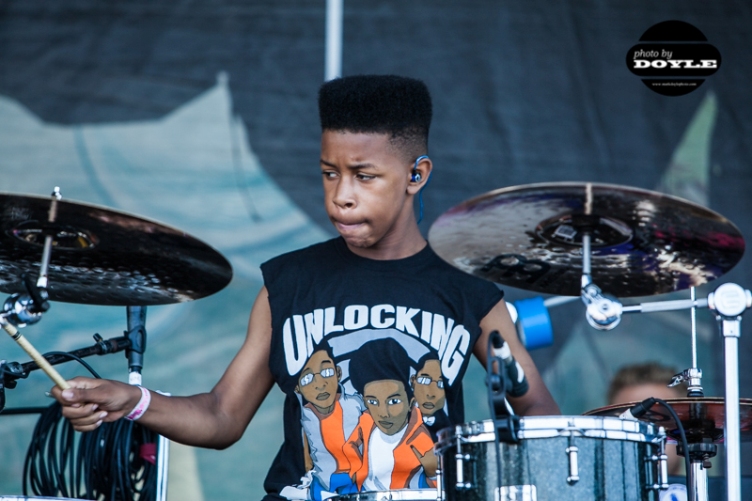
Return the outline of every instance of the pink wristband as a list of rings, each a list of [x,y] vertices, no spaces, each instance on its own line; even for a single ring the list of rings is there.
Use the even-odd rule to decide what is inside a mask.
[[[145,413],[149,406],[151,401],[151,395],[148,389],[147,389],[139,385],[142,395],[139,401],[132,411],[124,418],[131,421],[136,421]]]

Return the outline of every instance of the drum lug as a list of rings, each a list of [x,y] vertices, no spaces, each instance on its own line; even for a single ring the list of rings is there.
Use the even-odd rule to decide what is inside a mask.
[[[569,464],[569,475],[567,478],[567,483],[572,485],[579,481],[578,457],[578,453],[579,449],[574,444],[570,436],[569,446],[565,450],[568,456]]]
[[[657,481],[647,487],[648,490],[658,491],[668,489],[668,457],[665,452],[666,443],[665,436],[665,429],[662,427],[659,428],[659,435],[663,435],[665,439],[660,442],[659,453],[652,455],[646,460],[655,465],[654,475]]]
[[[437,454],[438,466],[436,472],[436,501],[442,501],[445,499],[444,494],[443,479],[442,475],[443,467],[443,460],[441,454]]]
[[[474,488],[474,482],[466,482],[464,478],[464,461],[471,462],[475,459],[471,455],[467,454],[462,454],[458,452],[455,456],[457,462],[456,467],[456,488],[459,490],[468,490]]]
[[[468,490],[474,488],[475,480],[475,468],[474,463],[472,468],[473,476],[473,481],[469,482],[465,480],[464,462],[474,462],[474,458],[470,454],[462,453],[462,440],[458,435],[456,443],[456,452],[455,456],[456,464],[456,482],[455,486],[457,490]]]
[[[655,464],[655,469],[656,479],[659,481],[647,486],[647,489],[656,491],[665,490],[669,488],[667,470],[668,456],[663,452],[658,455],[653,455],[646,460]]]
[[[496,491],[496,499],[493,501],[537,501],[537,491],[535,485],[518,485],[516,486],[505,486],[499,487]]]

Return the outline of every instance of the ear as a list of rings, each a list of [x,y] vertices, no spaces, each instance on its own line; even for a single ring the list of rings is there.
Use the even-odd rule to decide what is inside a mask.
[[[412,169],[409,170],[408,177],[409,182],[407,188],[408,194],[415,195],[426,185],[432,172],[432,162],[429,157],[423,156]],[[412,180],[414,174],[418,174],[421,179],[414,181]]]
[[[341,381],[342,373],[341,368],[338,366],[336,366],[336,371],[338,382]]]

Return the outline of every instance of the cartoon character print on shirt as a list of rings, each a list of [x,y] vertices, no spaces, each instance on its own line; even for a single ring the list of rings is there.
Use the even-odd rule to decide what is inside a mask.
[[[445,386],[446,382],[441,372],[441,363],[437,355],[433,352],[429,352],[419,360],[417,372],[411,376],[410,383],[414,396],[415,405],[421,412],[424,423],[435,437],[437,431],[452,426],[447,414]]]
[[[301,419],[305,466],[308,473],[308,488],[303,498],[312,499],[317,501],[333,495],[341,484],[349,484],[349,463],[343,451],[345,441],[357,424],[360,416],[365,409],[359,395],[347,395],[340,383],[343,371],[335,363],[329,347],[324,343],[312,355],[300,373],[295,391],[301,399]]]
[[[361,416],[358,425],[348,439],[344,449],[350,463],[350,475],[355,488],[359,491],[370,491],[434,487],[437,465],[432,436],[425,425],[419,408],[413,406],[412,390],[409,383],[411,362],[404,349],[393,339],[383,339],[366,344],[352,356],[350,370],[351,383],[362,396],[367,409]]]
[[[289,499],[325,499],[334,495],[366,491],[434,487],[437,459],[433,451],[435,431],[451,425],[448,415],[445,388],[456,381],[470,351],[470,334],[463,326],[442,315],[401,306],[377,305],[372,307],[358,306],[319,309],[304,315],[293,315],[285,321],[282,332],[287,372],[298,380],[295,391],[301,404],[301,432],[306,472],[299,485],[284,487],[279,494]]]

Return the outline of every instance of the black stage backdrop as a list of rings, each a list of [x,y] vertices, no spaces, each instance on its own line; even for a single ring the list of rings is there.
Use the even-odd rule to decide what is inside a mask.
[[[747,239],[752,238],[752,94],[748,91],[752,75],[752,4],[736,1],[631,1],[593,2],[395,1],[345,0],[343,74],[394,73],[425,79],[434,97],[435,118],[430,137],[430,152],[436,171],[425,193],[424,233],[441,213],[461,201],[496,188],[539,182],[591,181],[658,189],[702,203],[733,221]],[[153,122],[161,119],[228,77],[233,114],[239,117],[259,165],[320,231],[314,239],[334,234],[323,211],[318,168],[319,131],[315,99],[324,69],[325,1],[60,1],[0,1],[0,93],[52,128]],[[661,359],[681,369],[689,367],[689,313],[631,317],[612,333],[600,334],[583,326],[582,306],[576,303],[551,309],[555,343],[532,353],[565,413],[579,413],[603,404],[604,383],[624,363]],[[675,18],[697,26],[722,55],[722,66],[699,89],[683,97],[666,97],[651,91],[625,67],[626,53],[653,24]],[[702,361],[708,394],[723,394],[723,343],[709,314],[700,312]],[[201,488],[208,498],[258,490],[261,479],[217,477],[201,472]],[[752,329],[746,317],[739,348],[741,396],[752,397],[752,372],[745,368],[752,356]],[[748,253],[730,273],[698,291],[701,297],[725,281],[752,288],[752,259]],[[14,162],[23,163],[24,152],[0,158],[3,192],[21,192]],[[24,190],[44,195],[50,188],[43,176]],[[77,198],[110,206],[95,188]],[[240,340],[247,302],[226,314],[237,316]],[[0,145],[12,124],[0,113]],[[748,475],[752,470],[749,448],[745,446],[742,469]],[[530,292],[508,289],[510,301],[533,296]],[[274,451],[272,443],[255,474],[258,478]],[[30,138],[28,149],[45,149],[45,140]],[[251,201],[262,199],[251,184],[244,195]],[[175,380],[166,375],[160,381],[169,391]],[[200,465],[224,456],[199,456]],[[218,485],[238,481],[237,491]],[[483,388],[468,392],[482,401]],[[251,233],[258,221],[249,219],[246,226]],[[162,355],[168,357],[171,349],[161,344]],[[180,216],[169,222],[183,228]]]

